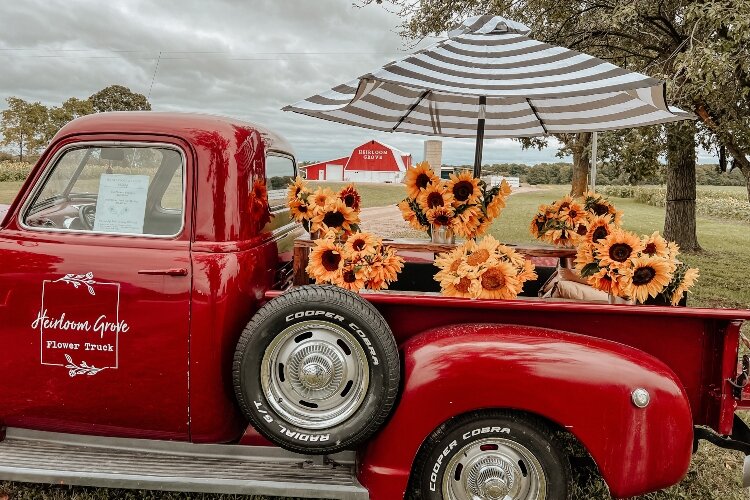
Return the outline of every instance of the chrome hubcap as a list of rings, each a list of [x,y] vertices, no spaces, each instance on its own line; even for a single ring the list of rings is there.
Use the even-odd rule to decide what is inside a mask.
[[[472,442],[464,447],[448,462],[442,483],[442,493],[444,498],[450,500],[544,500],[546,496],[546,477],[540,463],[527,448],[514,441],[498,438],[489,438]]]
[[[307,429],[324,429],[338,424],[349,418],[361,405],[369,385],[369,371],[366,354],[354,336],[344,329],[334,324],[315,321],[308,321],[288,327],[274,339],[264,353],[261,366],[261,385],[269,403],[278,414],[296,426]]]

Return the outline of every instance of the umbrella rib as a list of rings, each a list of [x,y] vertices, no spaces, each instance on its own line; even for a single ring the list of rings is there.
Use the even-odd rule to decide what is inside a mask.
[[[392,128],[392,132],[396,131],[396,130],[410,114],[420,103],[431,91],[429,89],[422,92],[418,99],[412,104],[408,110],[399,120]]]
[[[548,131],[543,121],[539,115],[535,107],[531,102],[530,98],[526,98],[526,101],[535,116],[543,130],[545,134],[548,134]]]

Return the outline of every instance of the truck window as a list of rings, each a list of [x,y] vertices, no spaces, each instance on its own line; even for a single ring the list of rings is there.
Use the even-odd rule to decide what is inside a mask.
[[[83,231],[97,233],[162,236],[178,235],[183,225],[184,193],[184,162],[182,154],[172,147],[140,145],[127,146],[87,145],[64,151],[47,170],[24,212],[22,221],[26,228],[63,231]]]
[[[284,156],[270,155],[266,157],[266,173],[269,207],[272,212],[286,206],[287,187],[295,179],[295,165],[292,157]]]

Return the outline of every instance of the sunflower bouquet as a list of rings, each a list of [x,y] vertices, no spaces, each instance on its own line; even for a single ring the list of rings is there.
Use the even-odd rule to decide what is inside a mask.
[[[607,226],[608,235],[597,238],[591,238],[579,246],[575,262],[577,271],[595,288],[606,292],[614,296],[633,299],[638,303],[644,303],[650,298],[657,299],[660,295],[664,301],[675,305],[679,303],[685,293],[694,283],[698,276],[698,270],[689,268],[677,259],[679,249],[676,243],[666,241],[658,232],[640,237],[636,234],[618,227]]]
[[[338,242],[335,231],[329,231],[324,237],[315,241],[315,246],[311,251],[306,272],[319,284],[328,283],[353,291],[358,291],[362,289],[375,290],[385,289],[396,280],[405,263],[392,247],[383,244],[381,239],[369,233],[361,232],[350,235],[345,243]]]
[[[413,229],[426,231],[431,236],[433,227],[445,227],[457,235],[470,239],[483,235],[506,205],[506,198],[510,195],[511,189],[508,183],[503,180],[499,186],[489,188],[485,182],[474,177],[471,172],[467,171],[451,175],[449,180],[440,179],[433,171],[427,162],[422,162],[407,170],[405,177],[407,197],[398,204],[404,218]]]
[[[451,251],[437,256],[435,262],[440,271],[435,275],[435,279],[440,282],[442,293],[447,296],[467,298],[506,299],[513,299],[521,292],[524,282],[537,278],[533,263],[511,248],[502,244],[491,236],[486,236],[479,242],[469,240]]]
[[[361,197],[353,184],[349,184],[337,193],[328,188],[320,187],[314,190],[310,189],[304,181],[299,177],[289,186],[287,200],[292,216],[297,222],[301,222],[304,228],[312,234],[326,233],[332,230],[338,236],[347,236],[359,230]]]
[[[595,225],[600,233],[610,226],[620,227],[622,212],[617,210],[604,196],[589,192],[582,197],[577,199],[567,196],[549,205],[540,205],[537,213],[532,220],[530,227],[531,234],[536,238],[558,246],[572,247],[590,238],[589,233],[593,231]]]

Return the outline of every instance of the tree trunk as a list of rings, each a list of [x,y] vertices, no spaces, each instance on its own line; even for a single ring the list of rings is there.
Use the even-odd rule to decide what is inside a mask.
[[[750,202],[750,161],[749,163],[745,157],[744,163],[739,161],[735,161],[735,165],[741,172],[745,178],[746,185],[748,197],[748,201]]]
[[[696,142],[695,138],[696,130],[695,123],[690,120],[667,125],[666,210],[664,232],[664,237],[677,243],[682,251],[689,252],[694,252],[702,250],[697,240],[696,223]]]
[[[588,186],[588,176],[590,164],[590,151],[589,146],[591,142],[592,134],[587,132],[575,134],[573,141],[569,146],[572,151],[573,157],[573,172],[570,195],[574,197],[582,196],[587,190]]]
[[[22,132],[19,139],[19,162],[23,162],[23,148],[24,146],[23,141],[23,137]]]

